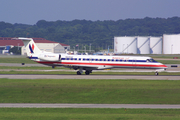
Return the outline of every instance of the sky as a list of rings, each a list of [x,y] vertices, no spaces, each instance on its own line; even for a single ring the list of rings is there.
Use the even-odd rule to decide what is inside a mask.
[[[81,20],[88,20],[95,21],[99,20],[101,21],[108,20],[112,20],[116,21],[121,19],[125,20],[126,19],[134,19],[138,18],[142,19],[146,17],[157,18],[157,17],[161,18],[180,17],[180,0],[0,0],[0,22],[3,21],[7,23],[13,23],[11,24],[17,23],[33,25],[37,23],[39,20],[54,21],[60,20],[71,21],[76,19]]]

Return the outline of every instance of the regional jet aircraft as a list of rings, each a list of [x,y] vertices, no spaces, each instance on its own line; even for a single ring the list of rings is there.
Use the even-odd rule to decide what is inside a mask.
[[[27,54],[28,58],[38,63],[45,64],[43,65],[48,65],[53,67],[57,66],[61,66],[65,67],[72,68],[75,70],[79,70],[77,71],[77,75],[81,75],[85,70],[85,74],[88,75],[93,72],[91,71],[93,70],[100,70],[116,68],[122,68],[141,69],[155,69],[155,75],[158,75],[158,71],[166,70],[167,66],[154,60],[150,57],[130,56],[110,56],[86,55],[76,55],[60,54],[41,51],[34,42],[32,38],[16,38],[22,40],[26,49]]]

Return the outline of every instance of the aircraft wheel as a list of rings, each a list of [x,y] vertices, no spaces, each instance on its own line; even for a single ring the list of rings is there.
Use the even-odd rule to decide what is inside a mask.
[[[91,73],[88,71],[86,71],[85,74],[88,75]]]
[[[77,75],[81,75],[80,71],[77,71]]]
[[[154,74],[157,76],[160,74],[157,72]]]

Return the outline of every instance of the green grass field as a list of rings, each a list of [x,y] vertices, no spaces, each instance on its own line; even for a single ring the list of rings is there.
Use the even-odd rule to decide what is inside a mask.
[[[66,108],[60,109],[62,108],[0,108],[0,119],[5,120],[52,120],[99,120],[142,120],[146,119],[153,120],[179,120],[180,116],[180,110],[178,109],[131,109],[88,109],[84,108],[80,109]]]
[[[159,62],[165,64],[180,64],[180,60],[156,60]]]
[[[127,104],[180,104],[180,81],[159,80],[80,80],[76,79],[70,80],[60,80],[42,79],[30,80],[26,79],[22,80],[12,79],[0,79],[0,103],[88,103]],[[165,120],[180,120],[180,109],[113,109],[86,109],[56,108],[0,108],[0,119],[5,120],[33,120],[42,120],[63,119],[68,120],[81,119],[90,120],[94,119],[99,120],[114,120],[127,119],[142,120],[146,119]],[[59,71],[51,71],[47,72],[41,71],[16,71],[19,70],[46,70],[53,69],[50,67],[8,67],[0,66],[0,69],[13,69],[10,71],[0,71],[0,74],[67,74],[76,74],[76,72],[70,71],[71,72]],[[0,55],[0,63],[16,63],[37,64],[23,56],[15,56],[1,57]],[[94,72],[91,74],[120,75],[120,74],[127,75],[154,75],[154,72],[147,73],[127,72],[113,72],[109,71],[107,72]],[[158,60],[158,62],[162,62],[164,64],[180,64],[180,61],[176,60]],[[169,73],[163,72],[159,75],[180,75],[180,73]],[[153,56],[153,58],[168,58],[172,58],[172,56]],[[55,68],[58,69],[63,69],[61,68]]]
[[[0,57],[0,63],[26,63],[33,64],[37,64],[37,63],[23,56],[18,56],[20,57],[16,56],[18,57]]]
[[[0,79],[0,103],[95,103],[100,104],[98,103],[115,104],[180,104],[180,81],[171,81],[163,80],[165,81],[147,80],[85,80],[75,79],[57,80],[47,79],[31,80],[25,79],[27,80],[7,79]]]
[[[24,69],[29,70],[49,70],[60,69],[64,69],[71,70],[69,68],[61,67],[57,67],[53,68],[50,66],[41,66],[43,67],[39,66],[25,66],[21,65],[23,66],[0,66],[0,69],[3,70],[7,69],[18,70],[26,70]]]

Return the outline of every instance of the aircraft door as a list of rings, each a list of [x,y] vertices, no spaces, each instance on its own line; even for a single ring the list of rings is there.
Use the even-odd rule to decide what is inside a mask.
[[[59,53],[59,61],[61,61],[61,55]]]
[[[92,57],[90,57],[89,60],[90,63],[92,63]]]
[[[136,67],[136,59],[133,59],[132,64],[133,67]]]

